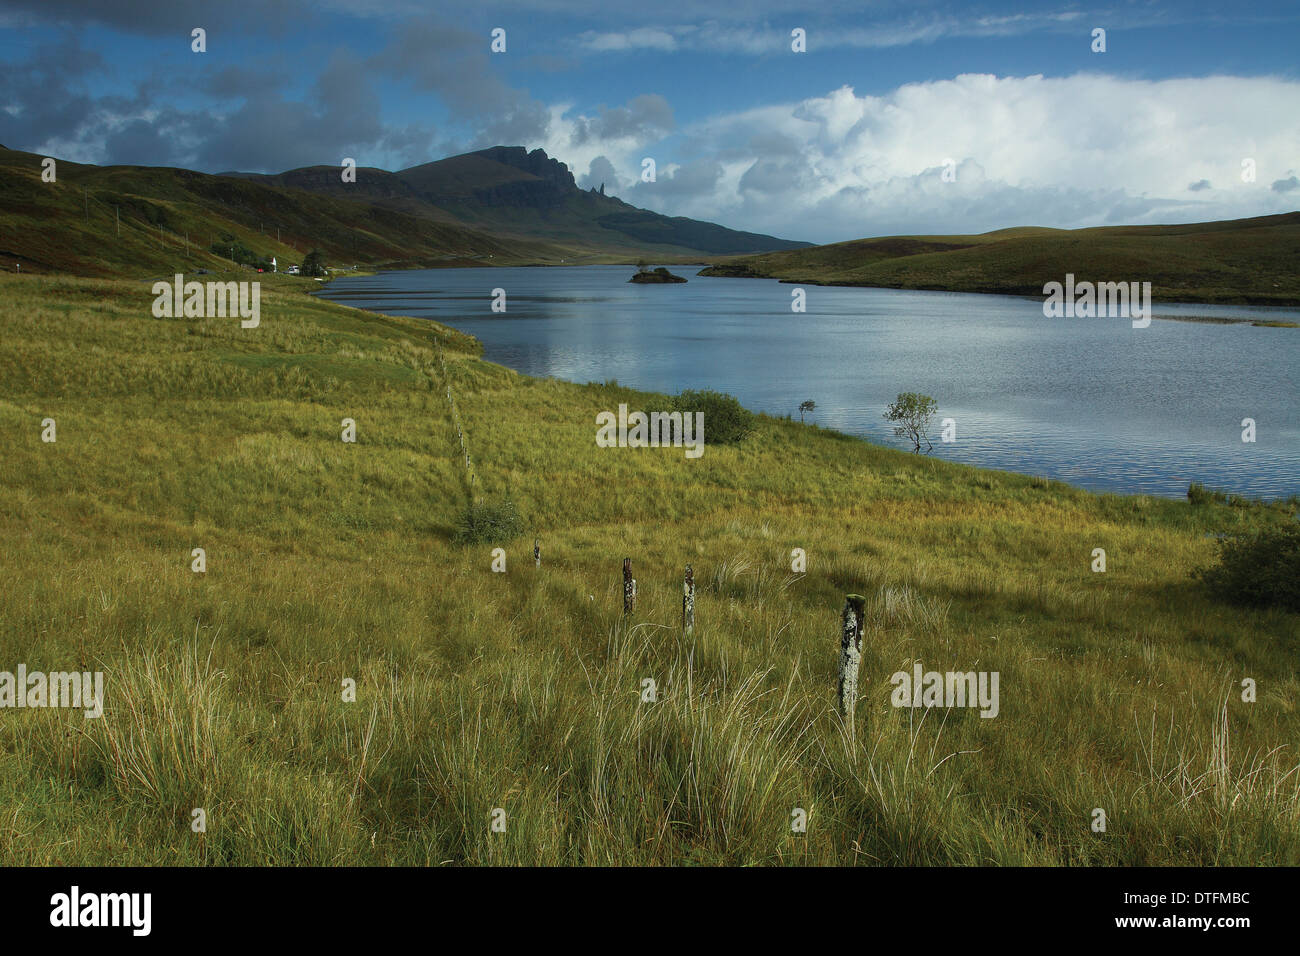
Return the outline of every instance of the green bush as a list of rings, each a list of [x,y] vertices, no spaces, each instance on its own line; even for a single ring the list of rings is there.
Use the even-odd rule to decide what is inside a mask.
[[[522,523],[516,507],[509,498],[499,504],[481,503],[477,504],[471,503],[462,513],[454,537],[457,542],[462,544],[483,543],[504,543],[519,536],[522,530]]]
[[[683,390],[674,400],[674,410],[685,413],[702,412],[704,416],[704,440],[710,444],[735,444],[740,442],[752,431],[755,421],[755,414],[747,409],[733,396],[710,390]]]
[[[1243,536],[1224,539],[1220,544],[1220,551],[1217,564],[1200,572],[1199,576],[1213,594],[1230,603],[1259,607],[1277,607],[1300,612],[1300,524],[1292,522]]]

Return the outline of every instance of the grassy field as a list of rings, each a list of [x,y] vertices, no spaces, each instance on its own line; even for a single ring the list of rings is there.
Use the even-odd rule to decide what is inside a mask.
[[[1151,281],[1153,298],[1164,301],[1216,302],[1267,305],[1300,305],[1300,212],[1250,219],[1167,226],[1122,226],[1069,230],[1023,227],[976,235],[887,237],[857,240],[818,247],[719,260],[703,274],[764,277],[809,284],[840,285],[1042,296],[1044,284],[1073,273],[1079,281]]]
[[[380,317],[307,297],[291,279],[266,277],[259,328],[230,319],[153,319],[147,281],[0,276],[0,525],[6,586],[0,594],[0,670],[103,670],[104,717],[63,709],[0,709],[0,864],[1300,864],[1299,616],[1215,604],[1189,577],[1213,559],[1215,534],[1288,518],[1279,510],[1092,494],[1035,478],[977,470],[765,416],[748,440],[689,461],[679,449],[596,448],[597,411],[666,408],[667,397],[523,377],[480,360],[474,340],[432,322]],[[1001,713],[892,708],[890,676],[917,661],[928,670],[998,671]],[[490,546],[451,543],[471,493],[445,395],[451,386],[485,502],[514,499],[527,526],[494,574]],[[859,700],[851,734],[834,709],[840,610],[849,591],[868,597]],[[698,586],[695,633],[679,630],[682,568],[692,563]],[[620,567],[633,558],[640,604],[623,618]],[[807,573],[791,572],[793,548],[807,550]],[[340,441],[342,419],[356,420],[356,444]],[[206,549],[206,572],[191,571],[192,548]],[[807,811],[807,833],[791,832],[794,809]],[[1240,682],[1255,679],[1259,698],[1243,703]],[[1106,573],[1089,569],[1097,547],[1107,550]],[[43,419],[56,419],[57,441],[41,441]],[[1091,830],[1095,807],[1108,815],[1105,833]],[[193,832],[193,809],[206,810],[206,832]],[[644,679],[656,683],[657,701],[642,702]],[[505,832],[490,829],[495,808],[505,810]]]

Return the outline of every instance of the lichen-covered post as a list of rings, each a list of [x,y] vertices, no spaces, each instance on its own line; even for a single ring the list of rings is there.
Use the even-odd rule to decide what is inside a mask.
[[[858,677],[861,654],[861,645],[865,598],[856,594],[848,594],[842,615],[841,648],[839,671],[839,711],[849,724],[851,736],[853,731],[853,717],[856,703]]]
[[[631,563],[630,557],[626,557],[623,563],[624,607],[624,614],[629,614],[634,611],[636,592],[636,586],[635,581],[632,576]]]
[[[685,569],[683,599],[683,629],[685,634],[692,634],[694,623],[695,590],[692,567],[688,564]]]
[[[534,547],[534,552],[535,566],[539,568],[540,566],[540,540],[535,538]]]

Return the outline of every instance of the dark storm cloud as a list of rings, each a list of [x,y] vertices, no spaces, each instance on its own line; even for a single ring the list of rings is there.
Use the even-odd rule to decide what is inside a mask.
[[[78,88],[84,80],[106,70],[103,58],[95,51],[84,49],[74,38],[68,37],[56,43],[38,46],[26,61],[0,63],[0,101],[14,111],[0,110],[0,141],[13,148],[34,148],[52,138],[71,136],[96,113],[96,101]]]
[[[306,165],[341,163],[344,149],[358,149],[380,143],[389,133],[380,120],[380,99],[365,77],[361,64],[350,52],[336,52],[322,72],[305,102],[288,101],[275,94],[251,97],[235,111],[216,123],[197,150],[202,168],[222,170],[275,171]],[[364,155],[353,156],[360,165],[368,165]]]
[[[597,157],[590,163],[589,172],[578,180],[578,186],[583,189],[599,188],[603,185],[607,194],[616,192],[620,187],[620,181],[614,166],[606,156],[602,155]]]
[[[1270,187],[1273,192],[1280,193],[1289,192],[1300,188],[1300,181],[1294,174],[1287,179],[1280,179],[1273,182]]]
[[[683,199],[711,194],[716,188],[724,173],[722,165],[713,159],[701,159],[680,166],[671,174],[657,173],[656,182],[648,183],[639,180],[635,182],[633,191],[637,198],[629,201],[638,202],[642,200],[666,198]]]
[[[803,155],[802,144],[790,136],[776,131],[764,130],[756,133],[749,138],[747,146],[751,154],[770,159],[782,158],[787,159],[799,158]]]
[[[213,97],[221,99],[240,99],[252,96],[263,96],[283,87],[289,80],[289,73],[273,69],[250,68],[233,65],[222,68],[206,77],[200,84],[202,91]]]
[[[549,114],[544,104],[530,98],[526,92],[512,88],[499,77],[493,57],[505,57],[513,54],[492,54],[489,50],[489,37],[483,33],[471,32],[433,18],[425,18],[402,24],[385,50],[368,61],[369,66],[393,76],[418,91],[435,93],[455,119],[472,123],[478,129],[473,140],[480,145],[529,143],[544,137],[549,124]],[[511,33],[507,29],[507,51]]]
[[[539,103],[522,105],[499,116],[489,118],[488,122],[472,137],[472,148],[500,145],[529,145],[544,139],[549,125],[549,114],[543,105]]]
[[[433,126],[415,124],[391,129],[381,122],[381,101],[367,77],[367,64],[342,49],[331,56],[303,101],[287,100],[281,91],[288,80],[287,73],[273,67],[226,66],[201,78],[194,89],[218,101],[217,110],[174,107],[166,99],[176,87],[176,77],[158,71],[137,83],[131,92],[94,96],[91,90],[111,74],[103,56],[70,34],[56,42],[39,46],[23,61],[0,63],[0,101],[9,108],[0,111],[0,142],[12,148],[32,150],[56,149],[67,158],[94,163],[187,166],[212,171],[242,170],[276,172],[297,166],[339,162],[348,154],[364,164],[367,150],[383,150],[410,164],[429,161]],[[535,117],[521,124],[524,130],[536,129]]]
[[[105,155],[104,162],[110,165],[178,165],[183,161],[182,148],[177,132],[192,126],[191,117],[169,111],[154,122],[135,120],[127,123],[108,135],[104,144]]]
[[[609,109],[602,108],[594,118],[584,118],[577,122],[572,138],[573,145],[582,145],[592,140],[600,141],[612,139],[629,138],[641,141],[656,140],[672,130],[675,124],[672,108],[664,97],[656,94],[647,94],[634,97],[626,106]]]
[[[93,22],[131,34],[156,35],[175,34],[188,49],[190,32],[196,26],[210,31],[228,27],[234,30],[282,30],[311,13],[311,5],[301,0],[260,0],[255,6],[230,2],[214,3],[208,0],[44,0],[2,0],[0,10],[30,17],[32,21],[47,25],[80,27]]]
[[[435,131],[433,127],[412,124],[399,128],[388,128],[379,142],[380,148],[395,155],[397,159],[397,169],[425,163],[442,155],[434,153],[432,144]]]
[[[741,177],[739,187],[742,193],[753,192],[774,195],[788,193],[802,184],[807,172],[806,164],[793,160],[781,160],[759,159]]]

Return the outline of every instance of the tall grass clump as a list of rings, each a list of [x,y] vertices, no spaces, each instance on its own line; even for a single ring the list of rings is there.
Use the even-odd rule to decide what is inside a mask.
[[[455,533],[455,540],[462,544],[487,543],[504,543],[522,534],[522,522],[514,502],[508,498],[498,503],[478,502],[469,504],[461,514]]]

